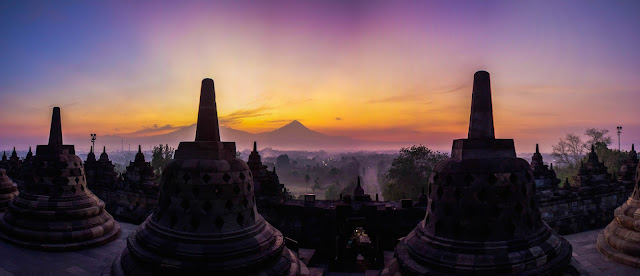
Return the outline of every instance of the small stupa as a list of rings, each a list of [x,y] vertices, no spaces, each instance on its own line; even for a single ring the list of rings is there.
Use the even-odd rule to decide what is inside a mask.
[[[638,155],[635,149],[635,147],[633,143],[630,151],[629,151],[627,159],[625,160],[620,169],[618,179],[623,185],[631,187],[635,183],[636,177],[636,169],[639,163]]]
[[[103,152],[98,160],[95,159],[95,154],[92,146],[90,153],[89,153],[85,162],[85,170],[88,187],[92,191],[99,197],[105,199],[106,195],[105,192],[112,191],[117,189],[116,184],[118,178],[118,174],[115,170],[115,167],[109,159],[109,157],[106,151],[106,147],[103,147]]]
[[[534,182],[536,186],[537,190],[541,190],[558,189],[558,186],[561,182],[557,177],[552,165],[552,163],[550,168],[544,164],[542,155],[539,151],[539,147],[536,143],[536,152],[532,155],[531,167],[533,174],[534,178]]]

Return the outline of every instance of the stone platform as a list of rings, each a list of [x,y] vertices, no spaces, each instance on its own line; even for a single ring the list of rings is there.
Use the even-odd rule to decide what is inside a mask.
[[[578,268],[585,271],[590,275],[600,275],[604,276],[609,275],[613,276],[624,275],[640,275],[640,269],[635,269],[631,267],[623,265],[613,261],[607,260],[600,254],[596,248],[596,240],[599,233],[602,232],[602,229],[598,229],[564,236],[564,238],[570,242],[573,248],[573,256],[579,267]]]
[[[136,229],[138,225],[120,222],[120,234],[117,239],[105,245],[91,248],[68,252],[47,252],[27,249],[10,244],[5,241],[0,241],[0,276],[12,275],[100,275],[106,268],[111,266],[113,259],[121,253],[126,244],[126,239],[132,231]]]
[[[100,275],[106,268],[111,266],[113,260],[126,246],[126,238],[138,225],[120,222],[121,232],[117,240],[103,246],[70,252],[44,252],[22,248],[0,241],[0,276],[21,275]],[[564,236],[571,244],[573,248],[573,256],[579,269],[586,273],[585,275],[621,275],[640,275],[640,269],[635,269],[604,259],[595,248],[595,242],[598,234],[602,229],[590,231]],[[329,272],[324,275],[368,275],[366,274],[348,274]],[[304,250],[300,250],[302,256]]]

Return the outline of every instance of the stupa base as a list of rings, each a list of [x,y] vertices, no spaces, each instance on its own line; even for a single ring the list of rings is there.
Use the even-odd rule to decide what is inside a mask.
[[[640,268],[640,258],[632,256],[618,251],[613,248],[609,244],[605,235],[604,231],[599,234],[596,243],[596,247],[599,252],[605,257],[605,259],[611,260],[621,264],[636,268]]]
[[[112,219],[112,226],[108,232],[92,239],[69,242],[51,243],[41,242],[34,240],[22,239],[11,235],[7,235],[7,229],[14,227],[9,224],[2,218],[0,221],[0,239],[4,240],[12,244],[22,247],[39,250],[48,251],[70,251],[103,245],[108,243],[118,238],[120,231],[120,225]],[[38,231],[28,230],[31,235],[38,235],[39,233],[43,236],[73,236],[72,232],[58,232]],[[95,229],[87,229],[90,231],[94,231],[98,232],[101,230]],[[14,229],[14,231],[22,231],[19,229]]]

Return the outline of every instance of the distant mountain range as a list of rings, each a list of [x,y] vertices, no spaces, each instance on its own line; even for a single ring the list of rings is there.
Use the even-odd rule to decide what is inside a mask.
[[[253,134],[248,132],[225,127],[220,127],[221,140],[236,142],[236,146],[238,150],[251,149],[255,140],[258,144],[258,148],[264,148],[269,147],[282,150],[305,150],[312,151],[316,150],[339,151],[347,151],[370,150],[373,148],[382,150],[393,149],[398,149],[409,144],[393,142],[358,140],[343,136],[334,136],[328,135],[312,130],[308,128],[298,121],[294,120],[286,125],[272,131]],[[196,129],[196,123],[174,131],[169,133],[159,135],[140,137],[123,137],[116,135],[110,135],[98,137],[96,144],[118,149],[124,144],[126,150],[131,143],[132,149],[140,143],[146,149],[153,145],[166,144],[176,148],[181,141],[194,141]]]

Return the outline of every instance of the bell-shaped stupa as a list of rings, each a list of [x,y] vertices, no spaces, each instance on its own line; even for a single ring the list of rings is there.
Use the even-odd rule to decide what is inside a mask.
[[[10,200],[8,211],[0,218],[0,237],[10,242],[21,246],[45,250],[73,250],[107,243],[118,237],[120,226],[105,209],[105,204],[87,189],[82,160],[77,156],[73,145],[63,145],[60,115],[60,108],[54,106],[48,145],[37,145],[36,154],[32,157],[24,179],[24,185],[19,195]]]
[[[5,169],[0,169],[0,212],[4,212],[7,208],[10,200],[17,196],[18,192],[17,185],[12,181],[8,177]]]
[[[614,219],[598,236],[596,246],[599,252],[607,258],[623,264],[637,268],[640,268],[640,163],[636,169],[635,186],[631,195],[625,203],[614,211]]]
[[[513,139],[495,139],[493,121],[489,72],[475,72],[468,139],[454,140],[450,159],[439,162],[434,169],[428,184],[428,206],[424,220],[396,246],[394,258],[381,273],[385,275],[451,275],[455,274],[474,275],[554,275],[566,270],[571,257],[572,248],[568,242],[550,229],[542,219],[534,197],[536,191],[532,171],[528,162],[516,156]]]
[[[298,275],[307,271],[303,263],[285,246],[283,234],[266,222],[256,210],[252,174],[247,164],[236,157],[235,142],[221,142],[220,138],[213,80],[204,78],[202,84],[195,142],[181,142],[172,161],[164,168],[160,186],[159,203],[155,210],[139,228],[128,237],[127,246],[113,263],[111,274],[118,275]]]

